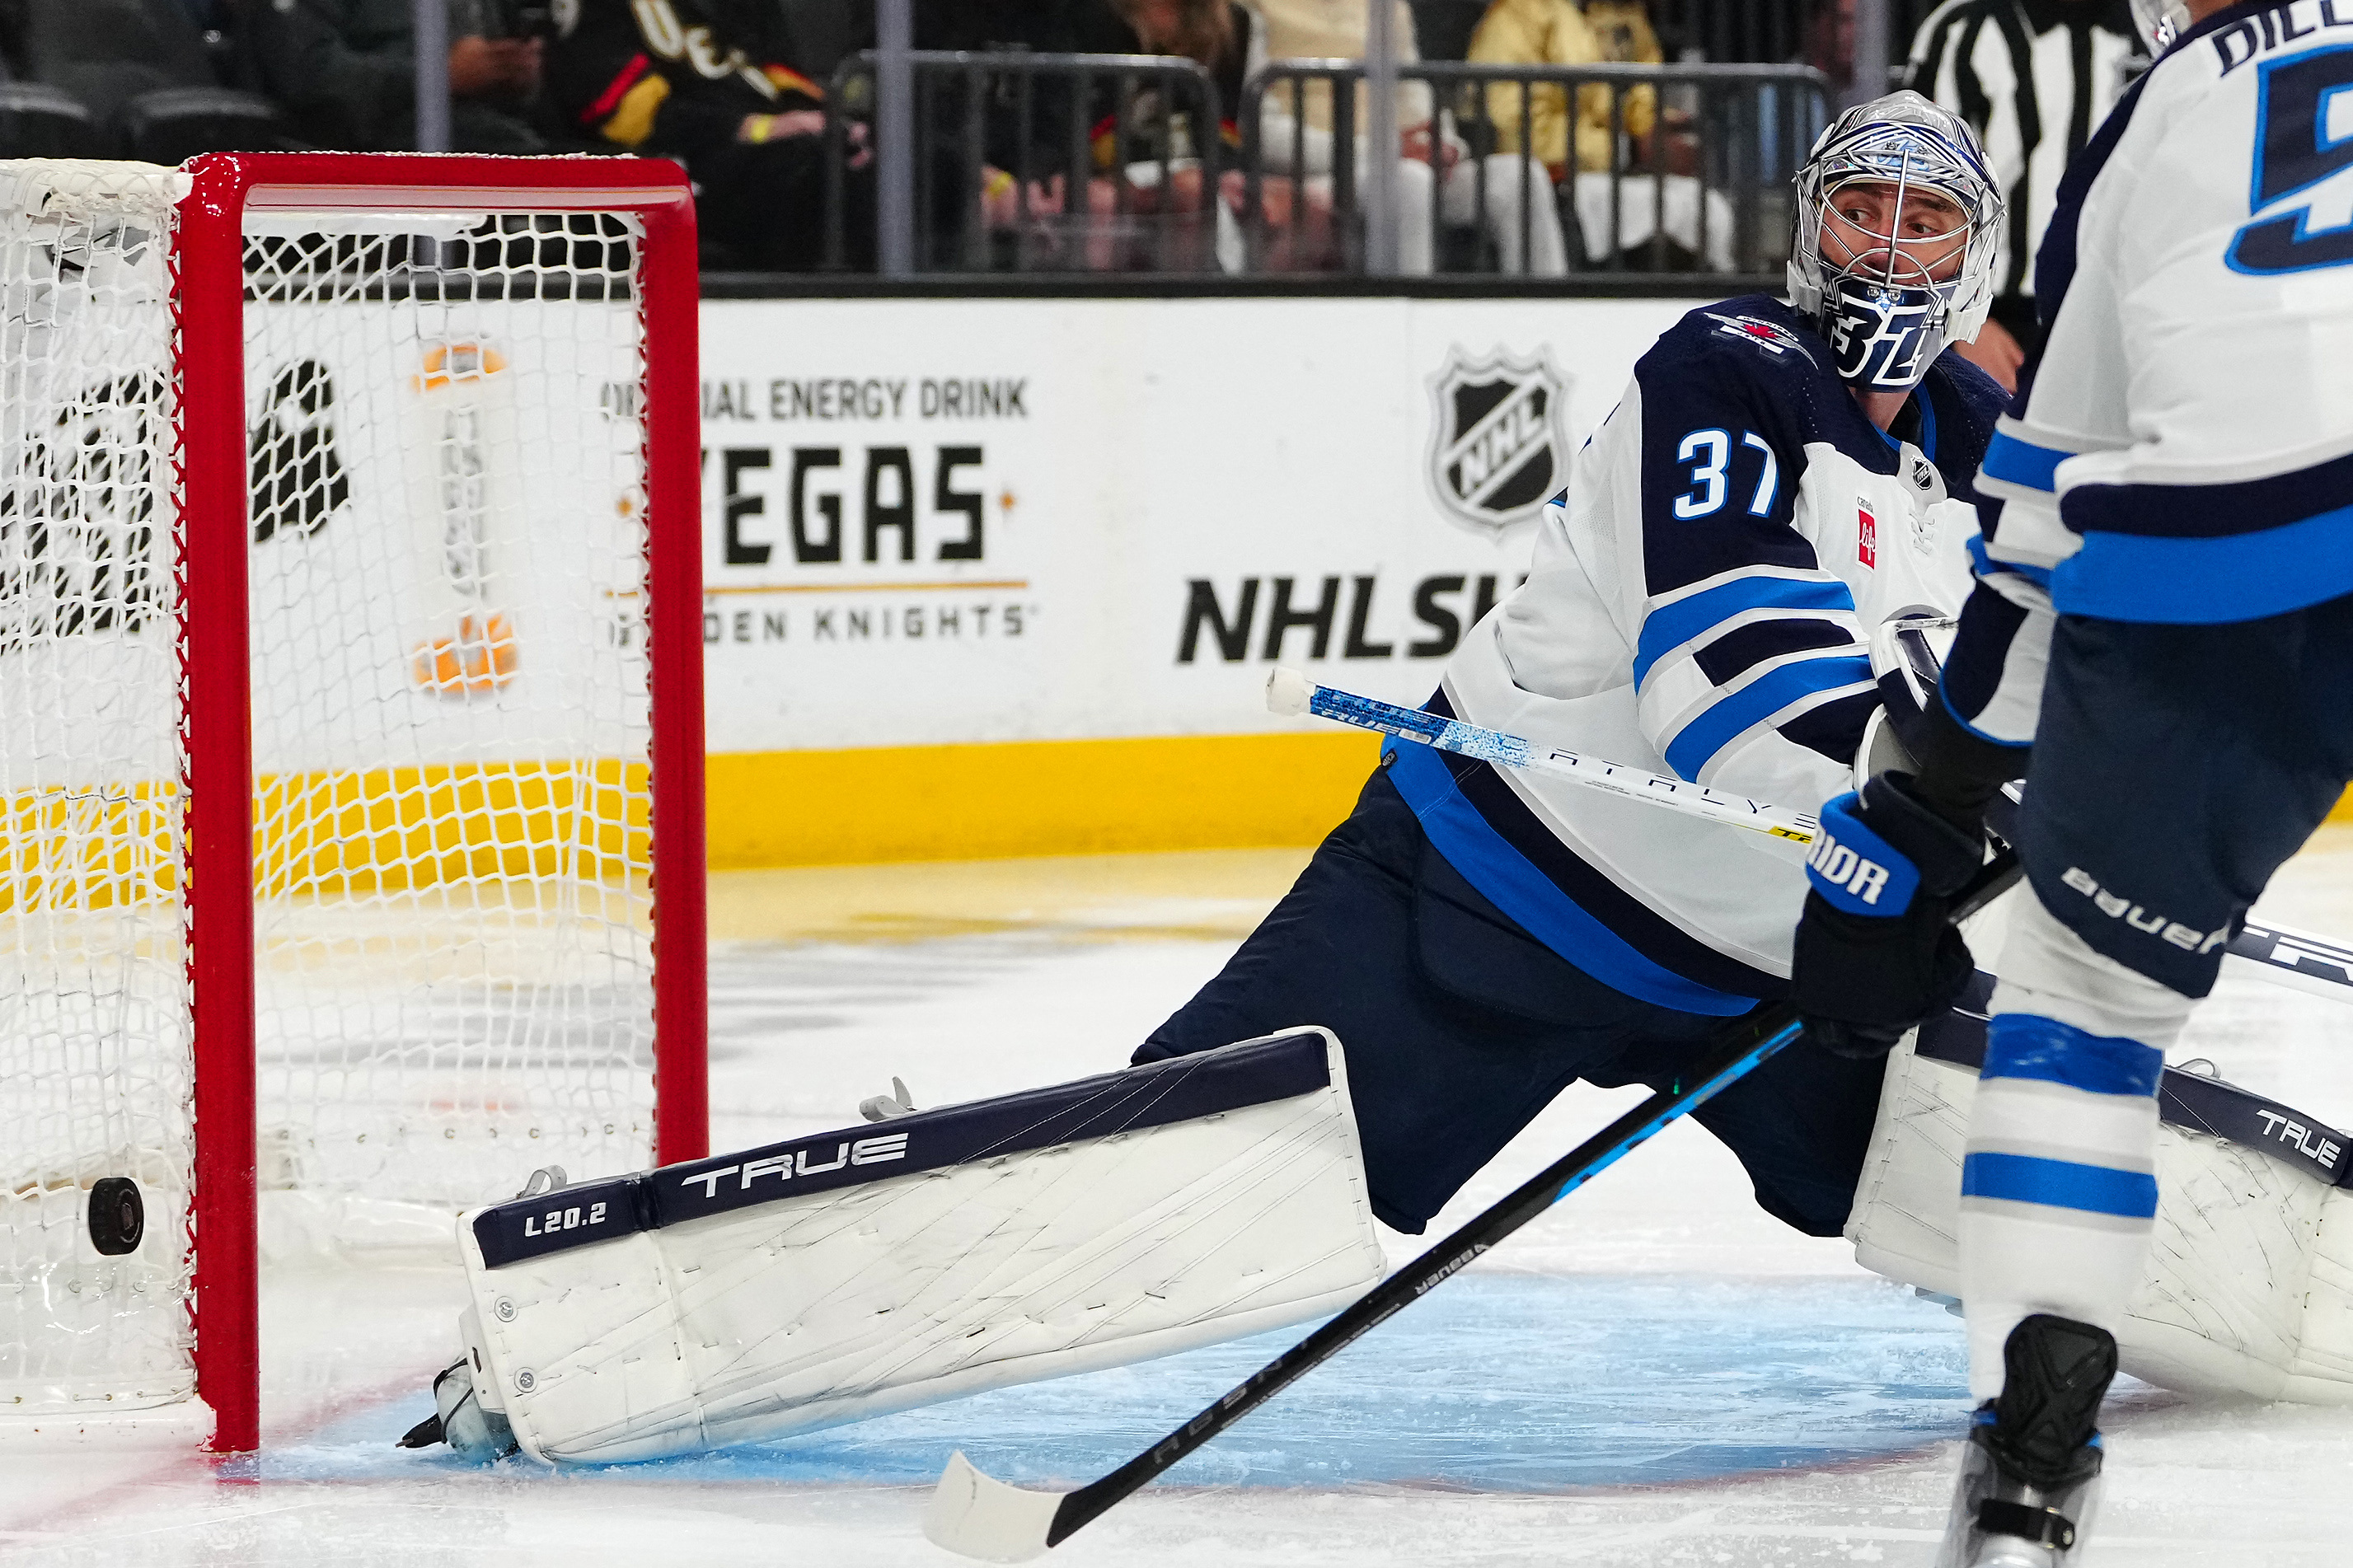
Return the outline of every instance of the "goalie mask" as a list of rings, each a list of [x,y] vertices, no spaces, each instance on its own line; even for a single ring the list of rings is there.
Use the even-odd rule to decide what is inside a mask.
[[[1823,133],[1798,174],[1797,232],[1788,274],[1794,308],[1813,321],[1832,349],[1838,375],[1861,392],[1903,392],[1916,384],[1949,342],[1973,340],[1984,323],[1994,290],[1993,268],[2005,206],[1977,137],[1962,119],[1907,89],[1848,110]]]
[[[2132,0],[2132,12],[2140,35],[2153,58],[2171,46],[2192,24],[2189,5],[2182,0]]]

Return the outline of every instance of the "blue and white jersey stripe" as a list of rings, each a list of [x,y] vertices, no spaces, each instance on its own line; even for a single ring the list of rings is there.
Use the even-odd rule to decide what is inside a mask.
[[[1867,654],[1841,657],[1789,656],[1757,665],[1724,689],[1694,714],[1677,717],[1660,751],[1679,777],[1714,784],[1723,760],[1736,753],[1742,744],[1841,700],[1873,695],[1876,691]]]
[[[1869,629],[1917,607],[1955,614],[1971,582],[1963,546],[1977,526],[1970,480],[2002,401],[1999,387],[1955,355],[1940,362],[1890,433],[1878,429],[1831,369],[1826,343],[1783,301],[1753,296],[1692,311],[1639,362],[1633,382],[1575,459],[1566,494],[1541,517],[1526,581],[1468,635],[1448,666],[1440,700],[1472,722],[1807,812],[1850,787],[1852,759],[1880,697],[1869,664]],[[1736,1012],[1782,986],[1804,880],[1802,859],[1626,801],[1482,763],[1424,765],[1401,748],[1391,774],[1454,869],[1564,958],[1631,995],[1696,1013]]]
[[[2050,495],[2056,490],[2056,471],[2059,464],[2077,453],[2058,447],[2040,445],[2027,438],[2018,419],[2006,416],[1998,426],[1978,476],[1978,488],[1984,492],[2005,495],[2019,493]]]
[[[1850,585],[1826,572],[1760,565],[1717,574],[1655,599],[1638,637],[1634,663],[1640,722],[1662,756],[1677,775],[1705,783],[1714,763],[1764,731],[1871,688],[1872,675]]]
[[[1651,671],[1662,660],[1687,659],[1736,628],[1769,622],[1802,622],[1837,627],[1858,647],[1865,647],[1857,624],[1852,591],[1847,584],[1824,571],[1757,565],[1725,571],[1652,598],[1638,635],[1631,672],[1638,689],[1647,687]]]
[[[2053,602],[2064,612],[2105,618],[2180,624],[2212,624],[2256,618],[2299,609],[2353,592],[2353,453],[2285,471],[2233,482],[2171,484],[2145,481],[2075,483],[2061,500],[2061,516],[2084,544],[2051,574]]]

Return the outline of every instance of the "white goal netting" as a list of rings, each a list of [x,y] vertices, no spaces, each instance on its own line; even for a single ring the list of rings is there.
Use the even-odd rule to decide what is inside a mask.
[[[244,264],[259,1152],[266,1250],[275,1197],[324,1241],[512,1194],[534,1167],[561,1163],[576,1178],[644,1166],[652,1154],[652,975],[641,353],[636,220],[613,214],[279,214],[247,219]],[[183,601],[216,589],[182,577],[175,460],[175,174],[130,165],[0,164],[0,1411],[153,1404],[188,1394],[193,1076],[187,953],[208,939],[203,900],[247,891],[187,888],[181,863],[185,749],[241,716],[185,710],[178,619]],[[102,1256],[88,1224],[90,1187],[108,1176],[138,1183],[148,1224],[135,1251]]]

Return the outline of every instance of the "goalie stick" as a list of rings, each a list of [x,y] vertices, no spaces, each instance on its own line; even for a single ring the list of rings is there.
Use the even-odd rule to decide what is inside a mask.
[[[1783,1049],[1802,1032],[1793,1005],[1780,1002],[1730,1026],[1688,1074],[1679,1078],[1433,1247],[1142,1454],[1085,1487],[1061,1495],[1014,1487],[985,1475],[958,1451],[953,1455],[923,1514],[923,1531],[934,1543],[968,1557],[993,1562],[1026,1562],[1064,1541],[1311,1370],[1439,1285],[1656,1133]],[[1978,871],[1956,897],[1951,915],[1957,921],[1981,909],[2018,879],[2015,852],[2006,847]]]
[[[1814,816],[1719,793],[1690,781],[1649,773],[1556,748],[1546,748],[1521,737],[1311,682],[1298,670],[1278,666],[1268,678],[1267,702],[1270,710],[1289,716],[1306,713],[1421,742],[1465,756],[1568,779],[1586,786],[1802,845],[1810,845],[1820,830]]]
[[[1271,710],[1287,715],[1306,713],[1418,742],[1488,763],[1522,768],[1806,846],[1812,842],[1820,827],[1813,816],[1713,791],[1686,780],[1667,777],[1535,742],[1517,736],[1314,683],[1298,670],[1278,667],[1268,679],[1267,700]],[[2248,921],[2223,950],[2237,967],[2286,987],[2353,1005],[2353,945],[2265,921]]]

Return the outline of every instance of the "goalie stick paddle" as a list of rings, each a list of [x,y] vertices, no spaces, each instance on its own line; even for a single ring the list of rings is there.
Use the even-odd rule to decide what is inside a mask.
[[[1806,846],[1820,832],[1817,819],[1810,815],[1709,790],[1703,785],[1539,744],[1528,739],[1312,682],[1297,669],[1277,667],[1268,679],[1269,710],[1284,715],[1307,713],[1396,736],[1496,764],[1517,767]],[[2225,947],[2226,957],[2275,984],[2353,1005],[2353,945],[2253,920]]]
[[[1793,1005],[1780,1002],[1730,1026],[1694,1068],[1433,1247],[1142,1454],[1090,1484],[1064,1495],[1028,1490],[989,1478],[958,1452],[953,1455],[923,1513],[923,1532],[934,1543],[970,1558],[1002,1563],[1028,1561],[1066,1539],[1201,1447],[1303,1375],[1436,1287],[1652,1136],[1782,1050],[1802,1032]],[[1955,921],[1975,912],[2012,884],[2020,875],[2014,851],[2005,848],[1977,873],[1954,900]]]

